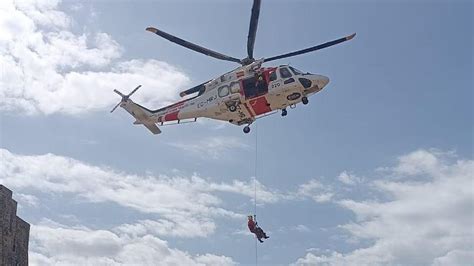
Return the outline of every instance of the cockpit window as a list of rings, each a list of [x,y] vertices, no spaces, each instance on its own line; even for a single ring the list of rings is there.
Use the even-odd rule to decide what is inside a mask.
[[[303,73],[303,72],[290,66],[289,68],[290,68],[295,75],[302,75]]]
[[[272,71],[270,74],[269,80],[272,81],[273,81],[277,79],[277,75],[276,71]]]
[[[281,77],[284,78],[288,78],[292,76],[292,75],[286,67],[283,67],[279,69]]]

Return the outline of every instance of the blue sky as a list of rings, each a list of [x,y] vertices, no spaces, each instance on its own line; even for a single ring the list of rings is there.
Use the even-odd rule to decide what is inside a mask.
[[[120,100],[111,90],[131,91],[137,84],[144,84],[133,99],[153,109],[178,99],[180,91],[237,67],[182,48],[145,31],[145,27],[152,26],[223,53],[240,58],[245,56],[251,1],[36,1],[6,1],[0,5],[1,115],[0,147],[2,151],[0,182],[13,190],[20,204],[19,215],[32,224],[30,258],[33,264],[153,264],[159,261],[163,264],[254,264],[254,239],[246,231],[246,215],[253,212],[253,180],[256,137],[258,142],[258,220],[272,237],[259,247],[259,262],[269,264],[464,264],[473,259],[473,158],[472,1],[283,1],[263,1],[255,48],[256,57],[267,57],[310,46],[357,32],[352,41],[317,52],[276,62],[330,77],[331,81],[322,92],[310,98],[310,104],[291,109],[285,118],[275,115],[259,120],[247,136],[237,126],[203,119],[198,123],[162,128],[163,134],[154,137],[143,128],[132,125],[133,119],[121,109],[112,114],[108,111]],[[428,246],[427,250],[412,252],[421,245]],[[420,223],[427,229],[419,233]]]

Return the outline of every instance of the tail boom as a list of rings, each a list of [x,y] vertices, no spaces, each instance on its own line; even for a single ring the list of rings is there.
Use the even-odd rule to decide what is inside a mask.
[[[137,125],[141,124],[148,128],[153,134],[158,134],[162,132],[156,125],[157,122],[162,124],[166,122],[178,121],[186,119],[191,119],[197,117],[196,113],[191,111],[187,109],[185,103],[191,99],[184,100],[168,106],[161,108],[157,110],[150,110],[136,103],[129,99],[125,102],[120,105],[125,110],[137,120],[133,123]]]
[[[113,90],[123,98],[112,110],[111,113],[119,106],[126,110],[131,115],[136,119],[133,124],[138,125],[143,125],[154,134],[160,134],[161,130],[157,127],[156,123],[161,123],[173,121],[179,121],[184,119],[197,118],[198,113],[195,109],[195,102],[193,101],[197,96],[177,102],[173,104],[156,110],[151,110],[134,102],[129,97],[138,90],[142,86],[140,85],[127,95],[125,95],[117,90]]]

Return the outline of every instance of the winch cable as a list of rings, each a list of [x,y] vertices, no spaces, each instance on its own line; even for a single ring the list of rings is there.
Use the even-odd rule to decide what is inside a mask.
[[[258,128],[256,122],[255,125],[255,152],[254,171],[254,219],[256,224],[257,222],[257,217],[256,219],[257,213],[257,176],[258,156]],[[258,265],[258,247],[257,238],[255,238],[255,265]]]

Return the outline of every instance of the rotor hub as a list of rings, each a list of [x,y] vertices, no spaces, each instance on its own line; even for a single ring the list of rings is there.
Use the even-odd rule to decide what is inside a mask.
[[[246,57],[248,58],[245,58],[241,60],[241,64],[245,66],[246,65],[252,64],[252,63],[256,61],[254,60],[256,59],[252,58]]]

